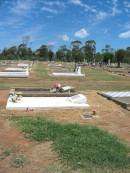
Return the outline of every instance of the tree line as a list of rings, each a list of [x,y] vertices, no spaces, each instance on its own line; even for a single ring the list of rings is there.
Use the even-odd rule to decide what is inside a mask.
[[[127,49],[122,49],[114,50],[110,45],[106,45],[105,48],[103,48],[101,52],[96,52],[96,42],[93,40],[89,40],[82,44],[82,42],[78,40],[76,40],[71,42],[71,44],[69,48],[65,45],[59,47],[57,51],[55,53],[50,47],[46,45],[42,45],[35,51],[34,51],[26,45],[28,44],[23,43],[18,46],[11,46],[13,47],[3,49],[0,53],[0,59],[3,60],[30,60],[49,61],[56,61],[71,62],[80,63],[85,62],[90,64],[94,64],[97,63],[101,64],[118,63],[119,67],[121,62],[128,63],[130,64],[130,47],[125,48]]]

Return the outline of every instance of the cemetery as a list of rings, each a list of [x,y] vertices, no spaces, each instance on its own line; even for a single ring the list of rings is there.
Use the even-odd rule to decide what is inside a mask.
[[[96,141],[102,141],[101,145],[107,146],[106,139],[111,141],[107,147],[107,154],[101,157],[103,165],[105,163],[109,156],[113,157],[110,148],[113,148],[116,153],[117,158],[123,158],[127,163],[127,158],[126,154],[120,155],[117,145],[122,147],[122,154],[126,151],[126,146],[115,140],[115,134],[129,145],[129,132],[130,116],[129,105],[130,91],[129,93],[130,84],[128,76],[117,76],[110,72],[98,67],[82,66],[83,77],[75,78],[75,74],[80,73],[81,68],[77,67],[78,72],[69,73],[69,71],[73,71],[74,63],[65,63],[62,65],[50,65],[46,62],[35,62],[31,66],[32,62],[27,62],[21,61],[20,63],[15,61],[15,62],[6,63],[6,65],[1,65],[0,69],[5,72],[11,73],[11,72],[15,73],[31,72],[31,78],[23,78],[19,77],[15,78],[0,78],[0,112],[1,116],[0,120],[2,131],[0,134],[0,138],[3,138],[3,145],[10,143],[11,146],[19,144],[23,149],[24,154],[30,158],[29,152],[35,152],[35,146],[32,140],[32,145],[23,135],[18,133],[22,129],[23,134],[27,135],[31,139],[40,143],[39,146],[43,142],[44,151],[42,150],[34,155],[34,163],[37,157],[39,157],[38,162],[43,163],[44,157],[48,160],[52,158],[52,164],[53,162],[53,154],[46,146],[46,139],[43,137],[47,136],[48,143],[53,142],[53,146],[57,147],[58,157],[62,158],[62,153],[64,158],[69,151],[67,158],[72,165],[80,161],[69,149],[69,145],[74,147],[74,153],[80,152],[80,154],[85,156],[82,162],[87,161],[87,157],[89,154],[90,149],[95,152],[100,148],[100,142],[98,145]],[[111,162],[110,158],[109,163],[116,169],[114,164],[119,164],[118,169],[120,166],[124,167],[120,161]],[[62,77],[49,75],[58,70],[59,73],[64,74]],[[98,152],[96,155],[92,153],[89,157],[94,159],[97,158]],[[16,125],[9,126],[4,123],[7,121]],[[103,155],[105,151],[103,148],[99,153]],[[91,141],[87,150],[86,145],[88,145],[88,140]],[[96,159],[96,163],[100,165],[99,159]],[[70,158],[76,158],[72,163]],[[83,150],[78,148],[82,145]],[[60,138],[64,143],[59,142]],[[45,155],[45,151],[47,152],[47,156]],[[10,165],[10,161],[6,163]],[[76,144],[75,146],[75,140],[77,140]],[[94,172],[96,169],[94,165]],[[47,145],[51,148],[50,144]],[[104,169],[108,170],[105,166]],[[64,162],[66,159],[63,158]],[[18,64],[23,64],[19,66]],[[70,79],[70,74],[72,75]]]
[[[130,173],[130,0],[97,0],[0,0],[0,173]]]

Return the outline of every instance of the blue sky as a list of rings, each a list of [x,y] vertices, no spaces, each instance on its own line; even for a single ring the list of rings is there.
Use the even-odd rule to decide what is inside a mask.
[[[119,48],[125,48],[130,45],[130,0],[0,0],[0,49],[11,46],[20,44],[23,36],[30,36],[29,46],[33,48],[34,50],[40,47],[41,43],[42,44],[52,45],[53,49],[57,49],[61,45],[66,44],[69,48],[71,41],[79,39],[83,43],[90,39],[94,39],[97,43],[97,51],[99,51],[107,44],[111,44],[112,47],[116,49]]]

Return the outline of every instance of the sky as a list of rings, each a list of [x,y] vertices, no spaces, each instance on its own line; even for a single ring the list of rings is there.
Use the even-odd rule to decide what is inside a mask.
[[[24,36],[29,36],[30,38],[28,45],[34,50],[38,48],[43,44],[49,45],[52,49],[56,50],[59,46],[64,45],[70,47],[70,43],[75,40],[79,40],[83,43],[88,40],[93,39],[97,42],[97,51],[100,51],[106,44],[110,44],[115,49],[121,48],[125,48],[130,46],[130,0],[0,0],[0,49],[7,48],[21,43]]]

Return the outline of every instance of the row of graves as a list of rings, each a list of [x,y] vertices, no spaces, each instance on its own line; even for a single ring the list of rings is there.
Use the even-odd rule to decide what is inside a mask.
[[[6,109],[9,110],[24,110],[28,111],[37,110],[49,109],[60,108],[70,109],[81,108],[88,108],[89,106],[86,96],[82,94],[75,90],[75,88],[71,86],[67,86],[61,85],[58,81],[58,83],[53,84],[53,86],[49,88],[14,88],[10,90],[9,96],[7,102]],[[86,75],[81,74],[81,69],[80,67],[76,67],[76,69],[72,72],[55,73],[51,75],[56,76],[71,76],[73,77],[77,76],[81,77]],[[18,67],[13,69],[14,68],[9,68],[5,70],[12,70],[12,72],[15,72],[15,75],[21,72],[30,68],[30,66],[28,66],[21,64],[17,64]],[[49,64],[48,65],[51,69],[51,67],[64,68],[62,64],[55,65],[57,64]],[[28,71],[24,71],[25,73]]]
[[[9,110],[27,110],[25,111],[34,110],[51,109],[58,108],[63,109],[63,108],[67,109],[69,108],[73,109],[80,108],[84,109],[89,107],[88,101],[86,96],[75,90],[75,88],[71,86],[65,86],[58,82],[59,83],[55,83],[52,87],[48,88],[14,88],[10,90],[9,96],[7,102],[6,109]],[[100,92],[99,94],[120,104],[124,107],[130,110],[130,92]],[[83,77],[86,75],[81,73],[81,67],[77,66],[73,72],[55,72],[51,75],[55,76],[66,77],[64,76],[77,77]],[[56,67],[61,69],[65,69],[64,68],[62,64],[48,64],[49,67],[52,68]],[[21,68],[21,64],[18,64],[18,67]]]
[[[13,64],[6,64],[6,66],[2,66],[1,70],[0,71],[0,78],[27,78],[29,77],[31,68],[32,68],[32,64],[30,63],[24,64],[26,63],[21,63],[15,64],[15,63]]]
[[[103,92],[99,92],[97,93],[104,97],[117,103],[118,104],[119,104],[124,108],[128,110],[130,110],[130,91],[121,91],[123,92],[115,91],[117,92],[107,91],[109,92],[101,91]],[[85,77],[85,74],[82,74],[81,70],[81,66],[79,65],[75,67],[73,72],[55,72],[54,71],[53,76],[66,76],[66,77],[70,76],[77,77],[75,76],[80,77]],[[52,64],[50,65],[49,63],[49,66],[54,67],[54,66],[58,67],[63,68],[63,65],[61,64]]]

